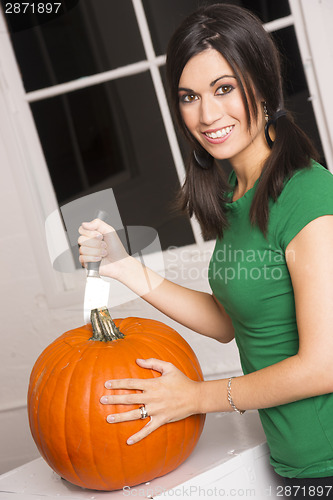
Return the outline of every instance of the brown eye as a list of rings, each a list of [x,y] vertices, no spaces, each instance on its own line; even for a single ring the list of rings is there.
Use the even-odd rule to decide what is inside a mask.
[[[180,101],[184,103],[190,103],[196,100],[197,100],[197,96],[194,94],[185,94],[181,96],[180,97]]]
[[[231,85],[222,85],[217,89],[216,94],[220,95],[224,95],[230,93],[233,89],[234,87]]]

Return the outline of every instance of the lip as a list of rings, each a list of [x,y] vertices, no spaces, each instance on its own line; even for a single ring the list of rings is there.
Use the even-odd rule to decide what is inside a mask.
[[[205,140],[206,140],[210,143],[215,144],[220,144],[224,142],[229,138],[232,133],[234,129],[234,125],[229,125],[229,126],[217,128],[216,129],[204,130],[206,131],[201,133]],[[229,128],[232,127],[231,131],[229,133],[222,137],[215,138],[211,138],[206,135],[208,133],[213,133],[223,129]]]

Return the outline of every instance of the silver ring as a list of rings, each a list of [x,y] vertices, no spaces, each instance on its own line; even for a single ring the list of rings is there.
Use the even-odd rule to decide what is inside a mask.
[[[145,407],[145,405],[144,405],[140,407],[141,417],[139,418],[144,419],[145,419],[149,416],[147,411]]]

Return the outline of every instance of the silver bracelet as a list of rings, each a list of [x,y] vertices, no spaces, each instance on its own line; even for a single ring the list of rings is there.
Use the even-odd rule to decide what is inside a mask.
[[[232,399],[231,394],[231,383],[233,378],[235,378],[236,377],[231,377],[228,379],[227,392],[227,398],[233,410],[237,412],[242,415],[243,414],[244,414],[246,410],[239,410],[235,405]]]

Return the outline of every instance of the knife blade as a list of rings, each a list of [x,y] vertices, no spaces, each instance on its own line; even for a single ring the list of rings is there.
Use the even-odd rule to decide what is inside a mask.
[[[110,287],[110,283],[102,279],[99,273],[100,261],[98,262],[91,262],[87,264],[87,274],[84,299],[84,319],[85,323],[89,323],[90,321],[91,310],[103,307],[107,307],[108,303]],[[99,210],[95,217],[102,220],[106,219],[107,214]]]

